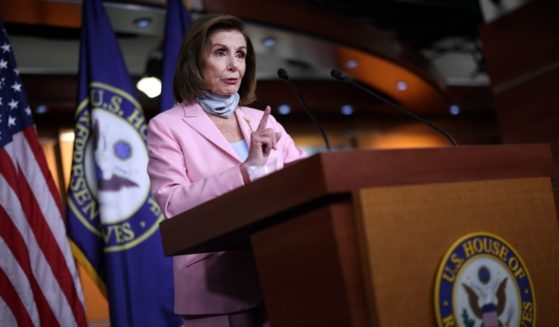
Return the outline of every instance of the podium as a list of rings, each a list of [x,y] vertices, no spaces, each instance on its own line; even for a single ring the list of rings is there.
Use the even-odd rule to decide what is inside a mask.
[[[270,175],[194,208],[160,224],[165,255],[171,255],[251,248],[255,257],[271,326],[436,326],[434,292],[437,273],[443,256],[456,240],[469,233],[486,232],[500,236],[517,250],[529,271],[535,294],[535,320],[539,326],[553,326],[559,321],[559,229],[552,188],[554,166],[549,145],[499,145],[397,150],[360,150],[323,153],[306,158]]]

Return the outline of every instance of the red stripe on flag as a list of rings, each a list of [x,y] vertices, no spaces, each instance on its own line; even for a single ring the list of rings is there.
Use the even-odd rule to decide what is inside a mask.
[[[44,217],[33,192],[27,181],[21,171],[17,171],[9,156],[3,148],[0,152],[0,171],[5,172],[5,177],[8,183],[18,196],[22,205],[23,210],[28,222],[34,234],[38,244],[55,277],[58,282],[63,293],[73,312],[76,323],[80,326],[86,326],[85,311],[79,298],[77,292],[73,279],[62,253]],[[50,321],[44,320],[41,317],[41,321]],[[56,193],[54,197],[58,196]]]
[[[80,326],[85,324],[85,313],[79,298],[77,296],[77,292],[70,272],[63,255],[46,221],[38,204],[34,194],[27,181],[20,171],[17,175],[17,184],[12,184],[13,181],[8,181],[15,190],[19,185],[19,192],[17,192],[21,202],[26,204],[22,206],[25,215],[39,245],[50,267],[75,315],[76,322]],[[0,155],[0,161],[5,160]]]
[[[48,303],[32,272],[28,250],[26,245],[20,233],[3,207],[0,206],[0,224],[2,227],[0,230],[0,235],[11,250],[29,282],[34,297],[34,301],[37,307],[40,321],[43,322],[58,322]],[[2,153],[0,152],[0,158]],[[13,293],[17,296],[17,293]]]
[[[77,295],[77,291],[71,274],[61,251],[41,211],[34,194],[27,181],[23,175],[19,175],[20,192],[19,196],[23,203],[27,203],[23,208],[24,212],[39,244],[49,265],[76,317],[75,318],[79,326],[85,323],[83,307]]]
[[[23,130],[24,135],[27,142],[31,149],[40,169],[42,174],[47,182],[47,184],[60,213],[60,215],[65,223],[64,215],[62,213],[64,212],[61,201],[60,197],[58,195],[58,191],[55,184],[51,174],[48,169],[48,165],[40,144],[34,127],[32,126]]]
[[[0,269],[0,298],[6,300],[6,303],[16,320],[18,326],[22,326],[25,327],[29,326],[33,326],[32,320],[20,299],[15,289],[6,275],[3,270]]]
[[[18,188],[13,188],[13,184],[17,186],[17,172],[15,166],[14,166],[11,158],[6,151],[2,148],[0,148],[0,171],[8,183],[12,188],[17,195],[18,191]]]

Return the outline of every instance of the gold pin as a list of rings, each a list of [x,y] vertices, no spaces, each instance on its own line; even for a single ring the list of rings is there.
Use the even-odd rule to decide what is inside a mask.
[[[244,117],[244,118],[249,127],[251,133],[255,132],[254,131],[251,125],[251,123],[250,118],[249,118],[245,116]]]

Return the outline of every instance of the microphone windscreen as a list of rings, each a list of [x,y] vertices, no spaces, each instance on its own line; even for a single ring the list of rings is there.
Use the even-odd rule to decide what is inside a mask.
[[[282,68],[279,68],[277,72],[278,77],[283,80],[288,81],[289,79],[289,78],[288,74],[286,70]]]
[[[347,76],[343,73],[338,70],[334,69],[332,70],[331,71],[331,76],[336,79],[338,80],[342,80],[343,81],[347,79]]]

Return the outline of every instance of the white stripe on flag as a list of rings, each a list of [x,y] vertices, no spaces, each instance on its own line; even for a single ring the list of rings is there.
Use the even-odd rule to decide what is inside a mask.
[[[21,235],[27,247],[29,254],[29,258],[32,263],[32,272],[40,287],[53,313],[57,319],[60,325],[66,324],[71,321],[73,326],[77,325],[74,315],[64,294],[57,280],[53,274],[52,270],[39,246],[30,226],[28,224],[27,219],[23,213],[23,209],[16,193],[14,193],[4,176],[0,175],[0,188],[4,189],[4,193],[0,200],[6,200],[6,203],[0,203],[5,209],[9,216]]]
[[[17,326],[17,322],[16,319],[7,305],[2,299],[0,296],[0,327],[6,327]]]
[[[0,268],[4,271],[17,293],[33,323],[36,326],[40,326],[38,313],[36,305],[33,299],[32,289],[26,274],[21,268],[17,260],[3,238],[0,237],[0,253],[3,253],[0,257]],[[6,317],[0,308],[1,315],[0,324]],[[7,305],[6,306],[7,311],[11,313],[11,311]],[[16,327],[16,324],[11,325]]]
[[[42,173],[32,150],[27,142],[23,133],[19,133],[13,136],[13,144],[15,148],[20,149],[20,151],[16,151],[15,155],[18,164],[22,169],[23,173],[31,188],[37,201],[43,215],[64,257],[67,266],[72,276],[74,285],[78,296],[83,306],[84,304],[84,297],[77,270],[65,232],[64,222],[59,209],[48,186],[47,181]],[[9,148],[7,153],[11,152]],[[9,153],[11,157],[15,156]]]

